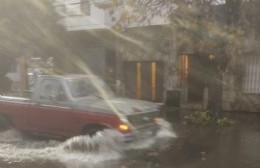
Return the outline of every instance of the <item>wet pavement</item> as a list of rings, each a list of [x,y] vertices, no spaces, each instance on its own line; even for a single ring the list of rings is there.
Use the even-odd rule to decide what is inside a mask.
[[[78,151],[66,150],[70,147],[76,144],[82,144],[87,143],[92,140],[82,137],[64,142],[60,142],[52,140],[37,140],[29,137],[25,137],[14,131],[0,134],[0,167],[3,168],[62,168],[115,168],[169,168],[260,168],[260,113],[224,113],[237,121],[237,125],[226,127],[212,127],[206,126],[184,125],[177,110],[172,109],[167,111],[167,116],[172,125],[177,137],[169,136],[169,133],[165,132],[153,139],[145,140],[135,144],[118,146],[109,139],[103,140],[98,139],[94,141],[103,144],[102,151],[90,154],[85,151]]]

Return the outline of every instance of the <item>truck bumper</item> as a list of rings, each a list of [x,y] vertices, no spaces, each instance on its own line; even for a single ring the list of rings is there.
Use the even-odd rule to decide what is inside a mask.
[[[146,127],[139,129],[137,129],[130,133],[127,133],[123,134],[124,141],[125,143],[137,141],[138,140],[150,138],[156,136],[156,134],[160,129],[161,128],[157,125],[155,125],[153,126]]]

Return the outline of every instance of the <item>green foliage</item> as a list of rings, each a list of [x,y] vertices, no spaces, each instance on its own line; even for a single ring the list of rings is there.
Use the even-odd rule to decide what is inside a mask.
[[[211,116],[208,111],[197,111],[191,114],[186,115],[184,118],[187,123],[192,124],[207,125],[209,125],[213,123],[214,122],[212,117]]]
[[[110,0],[110,5],[103,9],[108,10],[113,20],[113,25],[116,30],[119,31],[125,30],[130,24],[139,25],[150,25],[155,17],[160,17],[168,20],[168,23],[167,27],[172,31],[171,33],[177,42],[176,49],[178,53],[187,53],[191,52],[196,53],[201,53],[212,54],[216,56],[216,63],[218,66],[220,71],[223,72],[228,68],[232,68],[236,60],[241,60],[236,58],[240,56],[244,49],[244,41],[250,39],[245,33],[242,28],[246,27],[242,24],[241,18],[237,18],[234,20],[233,16],[236,12],[224,17],[223,16],[223,11],[230,9],[236,9],[236,5],[240,3],[238,1],[233,4],[217,5],[222,1],[214,0],[209,1],[201,0],[196,1],[188,0],[146,0],[148,1],[138,0],[135,1],[129,0],[122,1],[118,0]],[[153,50],[162,51],[161,46],[164,51],[164,45],[155,45],[153,46],[158,46]],[[140,41],[144,43],[150,40],[148,36]],[[158,41],[163,44],[164,39],[162,38],[154,41],[155,44]]]
[[[235,121],[226,117],[222,118],[220,118],[216,119],[215,123],[220,126],[225,126],[234,125],[235,123]]]
[[[194,113],[188,114],[184,117],[185,123],[189,124],[200,125],[212,125],[223,126],[227,126],[234,125],[235,124],[234,120],[230,119],[226,117],[220,118],[222,117],[213,117],[208,110],[203,110],[199,111],[195,111]]]

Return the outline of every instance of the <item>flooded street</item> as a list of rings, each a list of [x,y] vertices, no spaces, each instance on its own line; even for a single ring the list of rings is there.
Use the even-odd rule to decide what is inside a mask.
[[[260,0],[0,0],[0,157],[0,168],[260,168],[260,16]],[[31,135],[35,133],[51,135],[53,139]]]
[[[141,168],[145,167],[149,168],[153,167],[174,168],[240,168],[259,168],[260,164],[260,128],[259,115],[255,114],[236,114],[232,117],[238,122],[235,126],[214,128],[208,127],[185,125],[180,121],[172,116],[168,116],[175,131],[170,131],[164,128],[153,139],[145,140],[130,144],[122,144],[120,141],[120,136],[114,132],[109,130],[99,134],[92,138],[84,136],[76,137],[63,142],[52,140],[41,140],[25,136],[14,130],[10,130],[0,134],[0,139],[1,143],[0,148],[0,168],[43,168],[47,167],[54,168],[83,168],[87,167],[104,168]]]

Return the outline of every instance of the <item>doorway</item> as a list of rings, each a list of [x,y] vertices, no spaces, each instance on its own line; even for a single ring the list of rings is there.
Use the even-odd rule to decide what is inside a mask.
[[[202,56],[194,54],[191,54],[187,55],[181,55],[180,58],[180,64],[181,68],[180,77],[180,86],[184,88],[187,88],[187,97],[186,99],[188,103],[199,103],[203,101],[204,92],[205,84],[206,86],[205,80],[205,76],[207,71],[205,69],[206,64],[205,63],[205,58]]]
[[[164,75],[163,70],[164,66],[162,61],[127,61],[123,63],[124,73],[124,79],[126,94],[127,97],[132,98],[157,102],[162,102],[163,100],[163,86],[164,82],[163,81]]]

